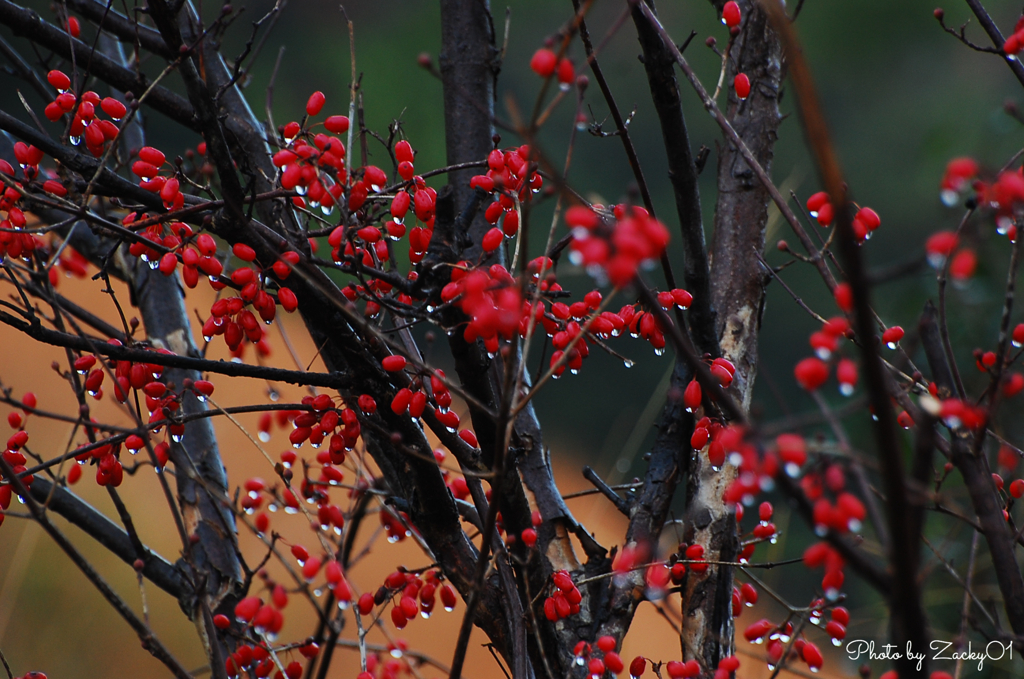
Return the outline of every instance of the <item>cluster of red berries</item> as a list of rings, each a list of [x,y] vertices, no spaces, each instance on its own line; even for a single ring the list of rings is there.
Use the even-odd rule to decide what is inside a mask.
[[[396,638],[388,643],[385,648],[375,653],[368,652],[366,659],[366,670],[357,675],[357,679],[398,679],[402,676],[413,677],[423,676],[410,662],[405,652],[408,648],[408,643],[403,638]]]
[[[942,179],[940,183],[940,198],[947,207],[954,207],[959,201],[962,193],[971,186],[971,182],[979,173],[979,164],[974,159],[967,157],[953,158],[948,162]]]
[[[22,184],[15,180],[15,169],[6,161],[0,158],[0,172],[14,182],[15,186],[6,186],[0,193],[0,211],[7,212],[7,218],[0,221],[0,256],[6,255],[15,258],[31,259],[33,251],[43,249],[44,243],[38,236],[28,233],[20,233],[19,230],[27,226],[26,214],[17,206],[22,194],[14,187],[23,188]],[[30,181],[39,174],[38,164],[43,160],[43,151],[19,141],[14,146],[15,157],[24,174],[25,178]],[[60,196],[66,194],[64,187],[58,181],[48,180],[42,185],[45,190]]]
[[[164,176],[160,174],[166,163],[166,157],[164,153],[155,148],[146,146],[137,151],[138,159],[131,166],[131,172],[140,179],[140,187],[150,192],[159,194],[166,208],[170,210],[180,210],[184,205],[184,195],[181,191],[181,183],[173,169],[171,176]],[[205,153],[205,144],[200,143],[200,147]]]
[[[973,183],[981,204],[994,210],[997,232],[1002,235],[1007,235],[1011,242],[1015,241],[1017,232],[1014,217],[1014,208],[1024,202],[1024,173],[1018,168],[1013,170],[1007,170],[1000,173],[994,182],[988,184],[979,180]]]
[[[978,262],[976,253],[972,248],[966,247],[958,250],[959,239],[955,232],[949,231],[938,231],[927,239],[925,245],[927,260],[934,269],[941,269],[945,264],[947,259],[952,256],[948,269],[950,278],[957,284],[962,284],[973,276],[976,271]],[[1009,228],[1016,228],[1011,224]]]
[[[614,637],[606,635],[598,638],[593,646],[587,641],[580,640],[573,649],[574,661],[579,665],[586,665],[590,676],[594,678],[599,678],[604,675],[606,671],[614,675],[620,674],[625,666],[621,657],[616,651],[617,643]]]
[[[283,673],[279,670],[269,649],[263,644],[243,644],[238,647],[235,652],[231,654],[225,663],[227,676],[232,679],[241,676],[254,676],[258,679],[269,677],[273,674],[273,679],[298,679],[302,676],[304,669],[300,661],[294,660],[285,665]],[[319,651],[319,647],[315,642],[309,641],[296,649],[304,658],[315,658]]]
[[[826,542],[818,542],[808,547],[803,554],[803,563],[806,568],[811,569],[824,568],[824,574],[821,584],[822,589],[829,600],[837,600],[840,590],[845,580],[844,572],[845,562],[840,554]]]
[[[295,191],[299,196],[293,200],[298,207],[320,208],[325,215],[331,214],[336,204],[341,201],[348,178],[346,171],[345,159],[346,149],[341,140],[336,137],[322,133],[313,134],[304,124],[310,118],[317,116],[323,108],[326,98],[322,92],[314,92],[307,101],[306,116],[302,124],[293,120],[280,129],[285,146],[272,157],[273,165],[281,169],[279,181],[283,189]],[[349,118],[341,115],[334,115],[326,118],[323,125],[330,134],[343,134],[349,130]],[[357,210],[367,198],[366,184],[357,181],[351,188],[348,201],[350,209]],[[374,181],[378,174],[384,175],[378,168],[372,168],[376,171],[364,172],[365,178]]]
[[[1020,168],[1001,171],[992,182],[979,178],[979,164],[973,158],[959,157],[949,161],[940,183],[940,198],[947,207],[954,207],[965,193],[970,193],[969,207],[976,205],[994,211],[997,232],[1001,235],[1006,235],[1011,242],[1015,242],[1017,230],[1014,217],[1014,208],[1024,202],[1024,171]],[[939,254],[947,256],[956,246],[955,236],[946,233],[927,248],[930,258],[942,263]],[[962,260],[954,277],[967,278],[962,272],[971,260],[976,265],[976,256],[972,250],[966,249],[961,254]],[[1008,41],[1018,39],[1015,34]],[[951,261],[951,274],[954,268]],[[969,273],[973,273],[972,265]]]
[[[669,243],[669,231],[659,220],[652,218],[645,209],[637,206],[615,205],[609,214],[599,204],[590,207],[575,206],[566,211],[565,222],[572,229],[574,238],[570,246],[570,259],[575,264],[583,266],[594,275],[605,276],[613,285],[622,286],[632,280],[641,265],[648,265],[659,259]]]
[[[727,461],[737,467],[737,475],[724,492],[723,500],[731,504],[752,505],[757,496],[774,488],[776,476],[783,471],[794,477],[799,475],[801,467],[806,459],[803,439],[794,435],[791,441],[786,434],[777,439],[776,450],[769,449],[762,452],[753,444],[744,440],[745,432],[734,426],[725,429],[727,434],[721,438],[725,451]],[[774,534],[764,536],[770,540]]]
[[[555,76],[563,90],[568,90],[576,78],[574,65],[571,60],[565,57],[560,58],[549,46],[536,50],[530,61],[530,68],[539,76],[546,79]]]
[[[313,448],[319,448],[328,439],[328,461],[338,465],[345,463],[346,451],[353,450],[361,433],[361,427],[356,411],[349,407],[337,408],[333,399],[328,393],[315,396],[304,396],[301,403],[313,410],[301,412],[292,419],[293,429],[289,435],[289,441],[294,448],[298,450],[307,439]],[[371,406],[364,401],[361,405]],[[375,403],[370,411],[375,410]]]
[[[829,195],[825,192],[818,192],[809,197],[806,203],[807,209],[812,218],[816,219],[820,226],[827,227],[833,223],[835,216],[835,209],[830,200]],[[854,217],[852,225],[855,236],[860,244],[869,239],[874,231],[879,227],[881,222],[877,213],[869,207],[860,207]]]
[[[101,157],[105,151],[105,144],[116,139],[120,131],[117,124],[127,115],[127,108],[123,103],[112,97],[101,98],[95,91],[85,91],[79,99],[72,90],[70,78],[60,70],[51,70],[47,75],[47,82],[57,90],[56,98],[44,108],[44,114],[49,121],[55,122],[68,114],[73,114],[69,131],[69,141],[77,146],[84,140],[88,151],[95,157]],[[97,115],[101,112],[105,114],[112,120],[104,120]]]
[[[426,185],[422,177],[413,175],[413,150],[407,141],[399,141],[395,147],[396,158],[404,158],[399,163],[400,173],[403,167],[410,176],[391,199],[390,216],[382,228],[375,225],[369,225],[356,229],[348,229],[344,226],[335,227],[327,240],[332,249],[332,259],[337,262],[349,261],[358,262],[367,267],[376,267],[390,259],[388,241],[398,241],[408,233],[410,262],[416,264],[424,258],[433,234],[436,205],[436,190]],[[366,202],[366,181],[375,193],[383,191],[387,176],[378,168],[369,166],[363,169],[364,179],[351,187],[352,196],[349,201],[349,208],[354,211],[362,208]],[[409,229],[406,222],[410,208],[421,225]],[[379,294],[387,294],[392,287],[376,280]],[[350,300],[355,298],[349,292]]]
[[[774,543],[779,534],[776,526],[772,521],[774,509],[770,502],[765,501],[758,506],[758,522],[750,532],[750,539],[744,540],[740,560],[748,560],[753,553],[755,545],[766,540]],[[745,512],[742,504],[738,502],[736,510],[736,519],[738,524],[742,520]],[[756,602],[756,591],[753,601],[748,602],[749,606]]]
[[[7,218],[0,221],[0,257],[7,255],[14,259],[22,258],[31,259],[33,253],[46,251],[46,245],[37,235],[19,231],[27,226],[26,214],[16,205],[22,196],[15,187],[24,188],[22,183],[15,180],[15,171],[7,161],[0,159],[0,174],[4,174],[16,186],[7,186],[0,193],[0,211],[7,212]],[[55,287],[60,283],[58,268],[65,270],[66,274],[81,278],[86,275],[88,263],[84,257],[70,246],[64,244],[57,263],[58,267],[50,267],[47,273],[50,283]],[[38,165],[44,155],[35,147],[27,145],[23,142],[16,142],[14,148],[16,159],[24,170],[26,179],[38,175]],[[44,191],[59,196],[64,196],[67,192],[61,182],[48,178],[41,187]]]
[[[402,629],[419,614],[425,619],[431,616],[439,595],[444,611],[451,612],[457,604],[457,596],[453,588],[443,580],[439,571],[435,569],[429,569],[422,573],[399,570],[390,573],[375,593],[363,593],[357,601],[357,611],[364,616],[371,616],[375,608],[392,600],[394,604],[390,616],[396,629]]]
[[[757,589],[750,583],[744,583],[740,588],[734,587],[732,593],[732,609],[733,617],[736,618],[741,615],[743,607],[752,607],[757,603],[759,596]]]
[[[21,474],[27,470],[27,458],[20,450],[28,443],[29,435],[22,427],[24,423],[21,415],[16,412],[8,414],[8,423],[14,428],[18,429],[8,440],[2,456],[15,475]],[[0,509],[7,510],[10,506],[13,494],[13,486],[8,483],[0,486]],[[31,409],[36,407],[36,396],[30,392],[23,397],[22,402],[27,408],[23,411],[28,418]],[[30,475],[26,475],[21,478],[26,487],[30,486],[34,477]],[[0,525],[2,525],[5,515],[0,512]]]
[[[571,615],[579,613],[582,596],[567,570],[559,570],[552,574],[551,579],[552,593],[545,600],[543,605],[545,616],[550,622],[556,622]]]
[[[261,356],[268,356],[271,350],[265,339],[265,332],[261,324],[270,324],[276,319],[276,309],[278,304],[287,312],[291,313],[298,307],[296,294],[282,285],[276,291],[276,298],[267,291],[268,271],[262,268],[257,260],[255,251],[249,246],[239,243],[233,246],[232,251],[236,258],[247,264],[236,268],[230,275],[230,282],[239,292],[238,296],[218,299],[211,307],[211,316],[204,322],[203,331],[204,338],[208,341],[214,336],[222,335],[233,356],[240,357],[246,340],[253,344]],[[203,268],[203,262],[217,262],[209,253],[216,253],[216,243],[206,234],[202,234],[196,239],[197,251],[189,247],[184,249],[182,256],[186,273],[193,260],[205,272],[219,268],[219,263]],[[270,268],[279,281],[286,279],[299,259],[299,253],[287,249]],[[222,289],[228,285],[218,279],[219,273],[210,273],[211,287]],[[257,313],[250,311],[249,306]]]
[[[488,156],[488,170],[486,174],[472,177],[469,185],[473,188],[479,188],[493,195],[494,200],[485,210],[485,218],[492,226],[501,222],[500,229],[496,226],[486,233],[482,241],[482,247],[485,252],[492,252],[498,248],[505,238],[510,238],[518,233],[520,216],[517,206],[529,200],[530,194],[539,192],[543,185],[543,179],[540,174],[530,168],[530,148],[526,145],[505,150],[495,149]]]
[[[767,639],[766,651],[769,669],[773,670],[783,662],[783,657],[786,653],[786,645],[792,641],[786,662],[802,660],[812,672],[818,672],[824,664],[824,658],[818,646],[802,637],[793,639],[793,624],[788,621],[780,625],[764,618],[748,626],[744,631],[744,636],[747,641],[754,644],[761,644]],[[849,615],[843,607],[837,607],[832,612],[833,620],[823,626],[835,645],[840,645],[846,634],[845,624],[839,620],[849,621]],[[820,619],[820,611],[812,612],[812,624],[816,624]],[[813,617],[816,612],[819,618]]]
[[[268,580],[266,584],[271,593],[270,602],[266,603],[259,596],[249,596],[243,599],[235,606],[234,615],[237,622],[252,629],[257,635],[262,636],[271,641],[275,640],[284,622],[283,609],[288,603],[287,592],[283,587]],[[307,550],[299,545],[294,545],[291,552],[300,565],[302,576],[307,583],[313,583],[323,569],[325,584],[333,593],[340,606],[346,605],[352,601],[352,592],[339,563],[333,559],[328,559],[325,565],[323,559],[308,554]],[[214,619],[218,627],[227,628],[230,624],[225,615],[221,620]]]
[[[423,415],[429,404],[435,417],[451,432],[457,431],[460,423],[458,414],[449,409],[452,402],[452,397],[445,383],[446,376],[442,370],[436,370],[426,375],[414,375],[409,387],[403,387],[397,391],[391,402],[391,411],[398,415],[407,415],[417,419]],[[396,373],[405,371],[410,366],[403,355],[391,355],[382,359],[382,367],[389,372]],[[476,447],[477,441],[472,431],[464,429],[458,433],[469,444]],[[426,389],[428,383],[430,388],[429,395]],[[367,402],[372,401],[370,397],[366,396]]]
[[[524,303],[519,287],[513,277],[502,264],[495,264],[486,269],[473,267],[467,262],[460,262],[451,270],[451,281],[441,290],[441,301],[458,307],[469,319],[463,331],[463,336],[467,343],[482,339],[486,349],[492,355],[497,353],[499,339],[510,339],[518,332],[525,335],[530,316],[531,307],[529,302]],[[535,312],[542,316],[546,308],[543,302],[538,302]]]

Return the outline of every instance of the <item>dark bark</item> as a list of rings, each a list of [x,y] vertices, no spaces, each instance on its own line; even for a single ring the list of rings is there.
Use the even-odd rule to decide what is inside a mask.
[[[742,412],[748,408],[757,367],[759,329],[764,300],[764,274],[754,253],[763,251],[769,192],[744,159],[738,145],[728,140],[719,150],[718,190],[711,250],[711,303],[717,314],[716,331],[723,355],[737,367],[731,392],[737,396]],[[744,101],[737,100],[733,88],[728,88],[729,101],[723,114],[765,173],[769,175],[780,118],[778,103],[781,69],[779,42],[758,5],[744,2],[741,6],[744,19],[739,34],[731,40],[725,79],[729,83],[737,73],[746,72],[752,82],[751,95]],[[731,611],[732,568],[712,566],[702,577],[689,576],[684,586],[685,613],[682,628],[686,653],[696,653],[702,664],[711,667],[733,651],[733,627]],[[738,548],[733,511],[720,498],[736,473],[730,466],[720,471],[710,469],[703,455],[694,455],[688,480],[685,542],[704,544],[706,555],[726,561],[734,560]]]
[[[723,353],[738,367],[734,386],[746,408],[757,368],[758,336],[764,299],[765,274],[755,254],[763,251],[769,194],[733,143],[726,141],[719,151],[717,197],[711,259],[712,302],[717,312],[717,330]],[[724,89],[729,95],[724,114],[764,171],[770,173],[781,118],[778,102],[782,74],[780,43],[758,3],[741,3],[744,20],[739,34],[731,42],[725,82],[731,83],[736,74],[745,72],[751,80],[751,95],[745,100],[739,101],[732,86]]]
[[[492,123],[496,81],[499,69],[493,23],[488,0],[441,0],[441,50],[439,54],[439,65],[443,89],[446,149],[448,165],[485,159],[494,146],[492,139],[495,130]],[[459,207],[466,205],[472,192],[469,186],[470,178],[477,173],[473,168],[449,173],[449,184],[453,189],[454,204]],[[472,244],[463,254],[472,261],[479,257],[481,237],[490,227],[481,214],[469,226],[468,235]]]

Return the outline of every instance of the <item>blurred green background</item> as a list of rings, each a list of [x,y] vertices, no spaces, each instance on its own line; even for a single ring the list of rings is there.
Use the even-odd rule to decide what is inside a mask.
[[[997,57],[973,52],[942,31],[931,13],[935,5],[911,0],[807,0],[797,23],[853,195],[881,215],[882,227],[865,247],[870,268],[880,270],[921,257],[923,239],[935,230],[955,228],[962,211],[941,206],[937,187],[947,160],[969,154],[994,171],[1021,147],[1021,126],[1003,111],[1004,101],[1021,101],[1021,86]],[[642,453],[651,440],[650,425],[661,404],[670,357],[656,358],[647,344],[623,338],[612,344],[637,363],[628,371],[617,358],[593,350],[580,375],[553,382],[537,397],[537,410],[554,453],[593,465],[603,476],[626,480],[643,473]],[[416,166],[421,171],[445,164],[440,83],[416,64],[418,54],[439,52],[438,3],[407,0],[346,2],[345,10],[354,23],[357,70],[362,76],[367,127],[382,131],[396,118],[418,153]],[[273,110],[277,124],[299,117],[312,90],[327,94],[326,114],[347,113],[350,64],[344,17],[336,2],[293,0],[284,10],[254,68],[245,93],[260,117],[278,48],[286,46],[274,89]],[[761,362],[752,410],[764,422],[816,409],[812,400],[794,386],[793,363],[811,353],[806,338],[817,326],[778,285],[770,285],[761,338]],[[674,231],[676,218],[656,116],[652,108],[634,30],[629,22],[610,40],[600,59],[621,110],[636,110],[630,129],[661,217]],[[952,341],[970,384],[979,388],[983,376],[970,368],[970,350],[994,347],[1009,247],[982,219],[966,238],[979,252],[979,273],[969,284],[949,290]],[[569,1],[530,0],[508,4],[509,44],[499,84],[497,115],[509,119],[508,100],[529,111],[541,84],[527,66],[530,56],[572,14]],[[619,140],[579,133],[569,180],[577,189],[610,203],[624,200],[632,180]],[[685,54],[707,85],[716,82],[720,61],[702,42],[710,34],[724,42],[726,31],[707,2],[659,2],[662,21],[680,42],[694,29],[698,35]],[[886,323],[903,325],[911,335],[923,303],[937,294],[932,270],[925,267],[875,290],[874,305]],[[819,188],[794,114],[782,124],[773,171],[776,183],[805,197]],[[722,137],[685,82],[681,87],[693,148],[706,144],[712,152],[700,183],[706,228],[714,221],[716,153]],[[49,606],[45,573],[34,569],[21,592],[0,594],[0,617]],[[809,305],[828,317],[836,310],[812,269],[794,265],[782,275]],[[960,595],[951,579],[947,594],[928,602],[937,638],[953,638],[959,618]],[[169,152],[196,146],[197,137],[150,113],[147,128],[151,143]],[[274,4],[268,0],[250,0],[223,42],[228,58],[240,53],[253,23]],[[540,136],[546,155],[563,158],[572,121],[571,103],[564,102]],[[850,637],[883,638],[885,621],[869,592],[849,576],[850,597],[868,607],[860,618],[874,621],[851,630]],[[0,99],[3,109],[25,117],[14,91],[20,88],[37,112],[46,103],[8,74],[1,73]],[[789,528],[772,555],[796,556],[811,537],[798,520],[778,519]],[[597,1],[588,22],[597,41],[622,11],[622,2]],[[870,459],[873,449],[865,411],[848,420],[853,444]],[[773,570],[766,579],[799,602],[807,596],[808,583]],[[1003,0],[986,3],[998,25],[1008,32],[1019,15],[1020,4]],[[772,245],[779,238],[795,239],[773,211],[767,258],[775,264],[784,260]],[[543,242],[553,205],[548,200],[533,212],[533,243]],[[560,274],[565,288],[583,292],[593,284],[564,261]],[[6,546],[12,520],[0,532],[0,582],[14,567]],[[588,110],[600,122],[608,111],[595,85],[587,93]],[[968,532],[962,531],[946,552],[960,564],[966,561]],[[967,8],[957,3],[945,9],[948,25],[958,26],[970,18]],[[1004,435],[1019,442],[1021,427],[1016,416],[1003,419]],[[17,658],[10,627],[0,634],[0,648]],[[989,42],[973,20],[967,33],[981,45]],[[386,163],[380,145],[369,143],[371,162]],[[506,4],[491,3],[501,33]],[[55,621],[37,634],[57,634],[68,621]],[[97,676],[94,667],[76,674],[72,663],[61,676]],[[28,3],[52,20],[49,2]],[[781,109],[791,115],[793,101],[787,89]],[[827,398],[836,405],[844,401],[830,384]],[[574,41],[569,54],[580,62],[583,48]],[[13,45],[30,57],[26,41],[13,37]],[[212,17],[220,7],[208,1],[203,13]],[[153,76],[160,68],[152,59],[143,68]],[[1019,404],[1007,403],[1006,414],[1020,413]],[[501,144],[519,143],[506,133]]]

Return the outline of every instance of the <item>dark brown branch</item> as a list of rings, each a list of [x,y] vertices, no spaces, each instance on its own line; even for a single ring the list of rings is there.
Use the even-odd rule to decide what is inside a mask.
[[[225,361],[217,361],[170,354],[164,354],[146,350],[109,344],[104,340],[94,340],[53,330],[21,320],[4,312],[0,312],[0,321],[43,343],[107,356],[112,359],[139,362],[146,362],[173,368],[282,382],[307,386],[316,386],[340,389],[350,385],[351,381],[342,373],[322,373],[280,369]]]
[[[582,472],[583,476],[594,485],[596,489],[610,501],[611,501],[618,511],[629,518],[631,503],[620,495],[602,479],[589,465],[584,465]]]
[[[41,476],[36,476],[29,490],[37,502],[45,503],[48,508],[82,530],[127,564],[133,566],[139,556],[127,533],[104,515],[69,491]],[[146,547],[141,557],[144,563],[141,573],[158,587],[177,599],[182,600],[191,588],[176,566]]]
[[[244,192],[227,143],[210,87],[200,75],[200,71],[203,67],[203,55],[198,50],[180,62],[179,71],[183,80],[201,132],[207,144],[207,152],[217,169],[223,196],[229,213],[236,218],[243,218],[242,205]],[[177,24],[177,12],[162,0],[153,0],[149,6],[151,15],[168,46],[173,50],[188,50]]]
[[[12,479],[16,491],[24,500],[33,517],[90,581],[138,635],[144,648],[165,665],[179,679],[192,679],[192,675],[179,663],[165,646],[156,637],[151,630],[131,609],[127,604],[110,586],[66,537],[49,519],[45,510],[36,500],[20,479],[16,478],[10,465],[0,455],[0,472],[6,479]]]
[[[9,61],[14,71],[23,79],[30,84],[40,96],[44,100],[52,96],[51,90],[38,74],[12,46],[2,37],[0,37],[0,51]]]
[[[122,42],[133,45],[137,44],[141,49],[171,61],[175,56],[167,46],[159,32],[134,20],[128,18],[111,8],[107,8],[107,3],[94,0],[66,0],[68,7],[95,24],[101,29],[114,36]]]
[[[956,435],[951,445],[951,460],[962,475],[987,543],[1009,623],[1016,635],[1024,635],[1024,579],[1015,556],[1015,544],[1013,532],[1003,516],[1001,504],[984,456],[974,456],[969,440]]]
[[[967,5],[969,6],[983,28],[989,36],[993,44],[1002,52],[1002,48],[1005,41],[1000,31],[985,8],[979,0],[966,0]],[[1002,54],[1002,57],[1020,83],[1024,86],[1024,67],[1017,58],[1012,58],[1008,55]]]

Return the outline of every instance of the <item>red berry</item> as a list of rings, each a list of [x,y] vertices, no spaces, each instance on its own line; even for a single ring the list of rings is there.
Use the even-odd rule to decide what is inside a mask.
[[[730,28],[732,28],[739,25],[741,21],[741,11],[739,6],[735,0],[731,0],[725,4],[722,11],[722,22]]]
[[[346,116],[338,115],[330,116],[324,121],[325,128],[330,132],[336,134],[342,134],[348,131],[350,125],[349,120]]]
[[[823,657],[820,651],[816,645],[810,642],[806,642],[803,647],[801,654],[802,657],[807,664],[812,670],[816,670],[820,669],[823,663]]]
[[[312,94],[309,98],[306,105],[306,111],[309,116],[316,116],[322,109],[325,102],[325,96],[322,92],[318,91]]]
[[[883,332],[882,337],[883,342],[891,349],[895,349],[896,346],[905,334],[903,328],[899,326],[893,326],[888,328]]]
[[[557,65],[557,77],[560,83],[564,85],[571,85],[575,80],[575,71],[572,62],[566,58],[562,58]]]
[[[834,290],[834,297],[836,302],[840,309],[846,313],[852,312],[853,308],[853,293],[848,283],[839,283]]]
[[[815,391],[823,385],[828,379],[828,367],[824,362],[815,357],[810,357],[802,360],[795,366],[794,373],[798,384],[804,389],[808,391]]]
[[[405,369],[407,362],[404,356],[398,355],[392,355],[384,358],[381,363],[384,369],[389,372],[397,372]]]
[[[501,229],[495,228],[491,228],[484,236],[482,240],[482,247],[484,251],[489,253],[497,250],[500,246],[504,238],[504,235]]]
[[[530,68],[538,75],[544,78],[550,77],[555,71],[557,64],[557,57],[554,52],[549,49],[541,48],[532,57],[530,63]]]
[[[47,79],[50,84],[57,89],[63,91],[69,90],[71,86],[71,82],[69,77],[61,71],[57,70],[51,70],[47,75]]]
[[[700,384],[697,380],[691,380],[684,391],[683,398],[684,406],[687,411],[692,413],[697,410],[700,406],[702,398],[702,392]]]
[[[737,96],[740,100],[744,100],[749,96],[751,89],[751,85],[749,77],[744,73],[738,73],[734,79],[734,88]]]

